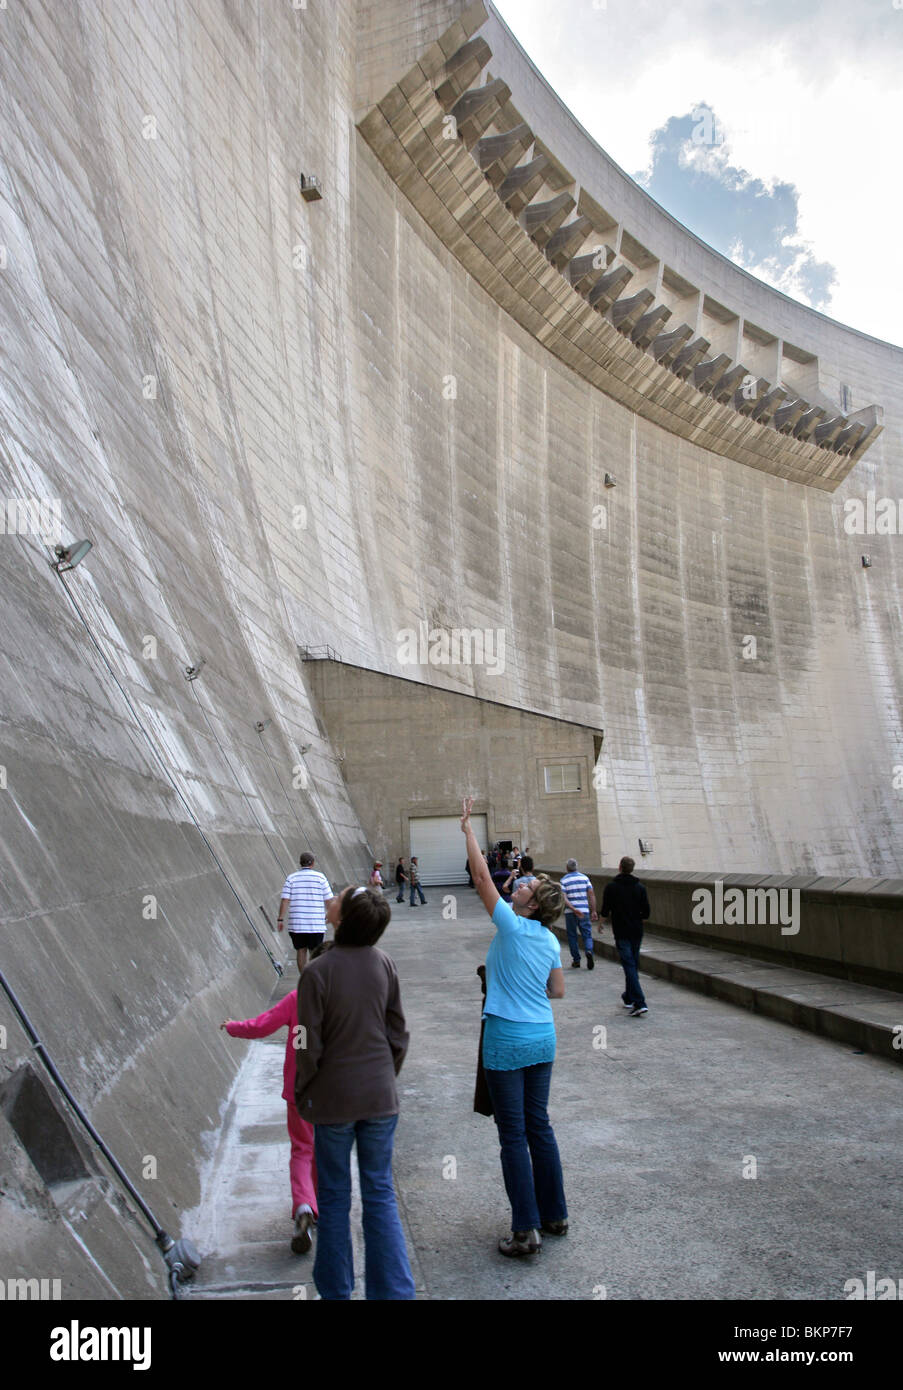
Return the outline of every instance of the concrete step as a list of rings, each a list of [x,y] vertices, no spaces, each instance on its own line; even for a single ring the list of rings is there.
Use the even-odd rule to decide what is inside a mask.
[[[644,933],[640,962],[641,972],[700,992],[898,1063],[903,1062],[903,994],[787,967],[693,943],[685,943],[649,930]],[[614,962],[619,959],[608,928],[601,936],[597,928],[593,932],[594,953]],[[562,927],[555,932],[565,944],[567,933]]]

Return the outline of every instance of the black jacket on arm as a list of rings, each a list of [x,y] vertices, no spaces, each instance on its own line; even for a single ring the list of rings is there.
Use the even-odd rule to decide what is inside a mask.
[[[626,875],[622,873],[605,885],[600,916],[606,918],[610,917],[614,936],[636,936],[642,933],[644,921],[649,918],[651,911],[645,886],[632,875]]]

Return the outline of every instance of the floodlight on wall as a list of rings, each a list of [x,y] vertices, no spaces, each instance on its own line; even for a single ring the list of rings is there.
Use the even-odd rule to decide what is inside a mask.
[[[872,562],[870,555],[864,555],[861,557],[862,567],[865,568],[871,567]]]
[[[272,722],[271,718],[266,718],[266,719],[255,722],[255,728],[258,733],[262,733]]]
[[[309,202],[318,200],[322,198],[321,186],[319,178],[314,175],[307,175],[300,173],[300,190],[303,198]]]
[[[639,838],[638,842],[641,855],[647,855],[653,852],[653,847],[651,842],[645,839]]]
[[[206,664],[206,659],[202,658],[193,665],[190,665],[185,668],[185,676],[188,681],[193,681],[198,678],[202,670]]]
[[[612,473],[606,472],[604,476],[604,484],[606,488],[612,488],[616,486],[616,481]]]
[[[59,543],[53,548],[57,559],[49,563],[60,573],[74,569],[86,556],[92,548],[93,544],[90,540],[80,540],[65,547]]]
[[[311,749],[311,744],[301,745],[299,750],[301,756],[305,756]]]

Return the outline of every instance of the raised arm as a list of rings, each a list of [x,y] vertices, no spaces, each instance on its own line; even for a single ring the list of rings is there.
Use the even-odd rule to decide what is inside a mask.
[[[491,917],[500,898],[498,890],[492,880],[488,867],[478,843],[470,822],[473,800],[472,796],[464,799],[461,827],[466,839],[467,857],[474,886]]]
[[[248,1039],[257,1039],[269,1036],[280,1028],[286,1026],[290,1026],[295,1022],[296,1006],[294,991],[287,995],[274,1006],[256,1018],[238,1021],[232,1020],[226,1021],[219,1026],[231,1036]]]

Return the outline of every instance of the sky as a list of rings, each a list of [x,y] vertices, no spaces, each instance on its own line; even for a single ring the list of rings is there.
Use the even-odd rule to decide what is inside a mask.
[[[495,0],[496,8],[557,94],[602,148],[676,218],[737,264],[791,296],[858,330],[894,343],[903,344],[903,280],[898,253],[903,214],[903,0],[589,0]]]

